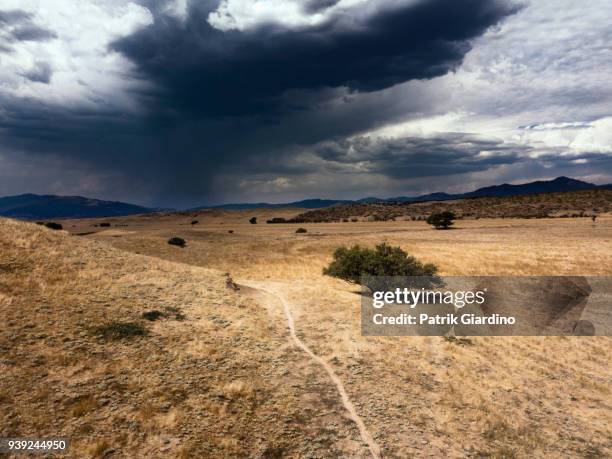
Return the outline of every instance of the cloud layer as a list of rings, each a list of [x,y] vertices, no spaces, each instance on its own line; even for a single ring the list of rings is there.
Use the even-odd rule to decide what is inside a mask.
[[[610,70],[609,28],[605,25],[612,12],[604,0],[582,9],[569,2],[561,8],[553,1],[522,5],[510,0],[395,0],[388,2],[368,0],[261,0],[154,1],[100,0],[76,3],[66,0],[3,0],[0,4],[0,146],[0,194],[48,190],[138,201],[147,204],[186,206],[229,200],[267,199],[276,201],[318,195],[341,197],[435,191],[427,177],[445,177],[438,188],[450,190],[506,180],[552,177],[559,172],[605,181],[610,172],[605,161],[610,152]],[[40,171],[26,175],[14,173],[20,162]]]

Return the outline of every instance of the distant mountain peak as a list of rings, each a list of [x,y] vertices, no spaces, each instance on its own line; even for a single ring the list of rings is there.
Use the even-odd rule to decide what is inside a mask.
[[[591,185],[591,186],[595,184],[593,184],[579,180],[564,176],[560,176],[551,181],[551,183],[575,183]]]

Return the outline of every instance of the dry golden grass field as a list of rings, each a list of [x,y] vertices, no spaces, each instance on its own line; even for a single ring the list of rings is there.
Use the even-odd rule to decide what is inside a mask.
[[[612,457],[611,337],[481,337],[452,342],[440,337],[361,337],[358,287],[321,275],[337,246],[357,243],[369,247],[384,241],[399,246],[422,261],[435,263],[445,275],[523,275],[550,274],[612,275],[612,217],[548,219],[486,219],[458,221],[454,230],[437,231],[420,221],[326,223],[291,225],[265,225],[266,218],[291,217],[302,211],[292,210],[216,211],[89,220],[62,221],[65,231],[52,231],[32,224],[0,219],[0,406],[1,436],[62,436],[72,439],[70,457],[457,457],[527,458],[540,457]],[[187,240],[185,249],[166,244],[172,235]],[[160,311],[158,320],[147,320],[142,313]],[[293,320],[295,335],[288,328],[287,312]],[[233,290],[226,273],[241,287]],[[257,216],[260,224],[250,225],[249,217]],[[301,225],[308,233],[295,234]]]

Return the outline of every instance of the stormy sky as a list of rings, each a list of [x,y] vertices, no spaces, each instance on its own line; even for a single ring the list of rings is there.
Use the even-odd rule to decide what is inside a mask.
[[[227,202],[283,202],[311,197],[340,198],[409,195],[437,191],[458,192],[504,182],[520,182],[566,175],[599,183],[612,183],[612,3],[608,0],[584,2],[561,0],[0,0],[0,196],[28,192],[79,195],[159,206],[185,207]]]

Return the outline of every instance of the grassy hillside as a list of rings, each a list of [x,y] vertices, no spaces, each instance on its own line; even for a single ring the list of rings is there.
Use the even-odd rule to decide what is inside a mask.
[[[488,197],[447,201],[393,204],[389,203],[363,204],[333,207],[305,212],[292,219],[295,223],[336,221],[356,219],[383,221],[394,219],[423,219],[431,213],[450,209],[462,218],[528,218],[589,216],[595,214],[612,212],[612,190],[586,190],[582,191],[505,197]]]
[[[254,214],[262,220],[270,214],[230,211],[112,218],[112,228],[91,226],[100,220],[66,221],[64,227],[78,234],[92,229],[95,233],[77,237],[24,223],[0,219],[0,314],[7,319],[0,326],[0,435],[64,435],[74,440],[71,457],[371,457],[329,374],[290,339],[282,305],[291,310],[297,337],[336,373],[356,411],[384,457],[490,457],[494,458],[609,457],[612,423],[610,407],[610,337],[477,337],[453,342],[440,337],[361,337],[358,287],[321,275],[336,246],[356,243],[370,247],[382,241],[399,246],[422,261],[435,263],[446,275],[536,275],[541,274],[612,275],[612,218],[607,216],[593,223],[588,219],[488,219],[460,221],[454,231],[434,231],[423,221],[369,222],[303,225],[309,232],[296,235],[294,225],[248,224]],[[112,331],[97,328],[113,322],[143,324],[148,334],[115,340]],[[226,287],[225,272],[230,272],[244,287],[237,292]],[[184,250],[166,243],[175,234],[188,240]],[[154,309],[167,315],[151,323],[141,315]],[[279,213],[289,218],[294,210]]]
[[[115,250],[103,243],[45,229],[32,224],[0,219],[0,369],[0,437],[55,436],[68,437],[72,442],[70,457],[190,457],[303,456],[327,448],[341,455],[359,454],[362,448],[356,443],[337,450],[325,434],[325,426],[334,423],[341,438],[358,438],[353,426],[334,413],[334,389],[313,369],[299,370],[299,351],[285,346],[287,339],[284,318],[259,306],[253,299],[227,288],[223,272],[188,266]],[[153,322],[143,318],[144,312],[159,311],[163,315]],[[302,402],[313,389],[322,397]]]

